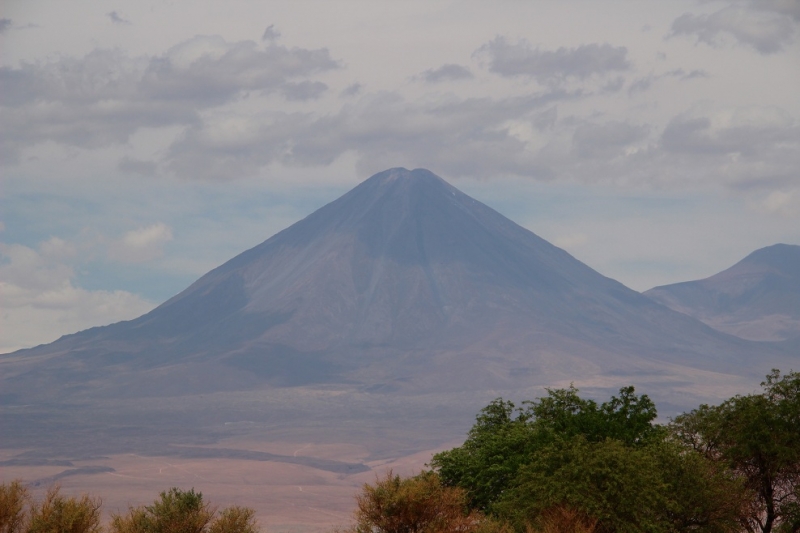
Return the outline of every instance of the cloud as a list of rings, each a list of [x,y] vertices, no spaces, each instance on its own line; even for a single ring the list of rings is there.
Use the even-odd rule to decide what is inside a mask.
[[[340,96],[345,97],[350,97],[355,96],[361,93],[363,89],[362,84],[358,83],[353,83],[340,92]]]
[[[127,232],[119,239],[111,243],[108,248],[108,254],[110,259],[120,262],[129,263],[137,263],[149,261],[163,256],[163,246],[174,238],[170,227],[160,222],[151,225]]]
[[[86,290],[74,284],[74,268],[69,263],[78,256],[78,251],[74,245],[58,238],[52,238],[33,248],[17,244],[0,243],[0,299],[3,303],[3,310],[0,314],[0,352],[6,352],[55,340],[62,335],[99,325],[107,324],[136,317],[152,309],[155,304],[127,291]]]
[[[670,36],[685,35],[696,37],[697,41],[716,47],[722,45],[724,36],[732,37],[741,44],[752,47],[761,54],[772,54],[780,51],[793,40],[795,25],[793,19],[798,21],[797,9],[779,2],[771,2],[757,8],[759,2],[754,2],[751,9],[739,6],[730,6],[709,14],[696,15],[689,13],[685,13],[673,21]]]
[[[633,125],[626,122],[613,121],[602,124],[588,123],[580,125],[573,134],[573,152],[579,157],[586,159],[594,159],[601,158],[607,160],[624,154],[627,147],[647,138],[649,129],[646,125]]]
[[[613,119],[599,112],[585,117],[571,115],[572,103],[597,99],[598,93],[553,88],[522,97],[461,99],[452,95],[409,101],[395,93],[365,94],[331,114],[268,112],[238,117],[213,117],[191,126],[168,148],[162,167],[185,179],[228,180],[257,175],[270,165],[297,167],[327,166],[345,155],[354,159],[359,174],[366,175],[393,166],[425,167],[450,177],[487,178],[512,175],[540,180],[658,187],[716,187],[746,189],[777,189],[798,178],[796,168],[800,168],[800,125],[786,110],[768,107],[717,108],[701,105],[658,122]],[[680,80],[688,74],[679,68],[657,75]]]
[[[796,22],[800,22],[800,4],[794,0],[749,0],[748,4],[750,8],[782,15],[787,16]]]
[[[779,190],[797,182],[797,170],[800,166],[800,124],[784,110],[772,107],[706,108],[700,107],[677,115],[665,126],[656,145],[651,150],[652,164],[665,166],[670,172],[660,171],[676,183],[694,182],[721,185],[749,194],[762,194],[766,190]]]
[[[516,44],[509,44],[504,37],[498,36],[493,40],[479,48],[475,54],[487,59],[490,71],[505,77],[523,76],[535,79],[539,82],[549,84],[561,82],[568,78],[584,79],[596,75],[626,71],[631,68],[626,47],[614,47],[608,44],[591,44],[570,48],[561,47],[554,51],[543,50],[531,47],[529,43],[522,41]]]
[[[628,87],[628,95],[644,92],[650,89],[655,82],[665,78],[677,78],[681,81],[685,81],[689,80],[709,77],[708,73],[704,70],[698,69],[693,70],[687,73],[684,69],[678,68],[662,74],[650,74],[636,80]]]
[[[13,27],[13,22],[11,19],[5,18],[1,18],[0,21],[0,34],[5,33],[5,32]]]
[[[781,190],[772,191],[761,201],[760,206],[764,211],[773,214],[777,214],[789,218],[800,215],[800,189],[787,191]]]
[[[288,82],[283,85],[281,91],[285,98],[290,101],[302,101],[318,99],[329,87],[325,84],[321,82],[301,81],[303,82]]]
[[[274,25],[269,25],[265,30],[261,38],[262,41],[272,41],[277,40],[281,36],[280,32],[274,29]]]
[[[111,20],[112,23],[119,25],[131,25],[130,21],[121,17],[115,10],[111,12],[107,13],[107,17]]]
[[[720,112],[710,116],[696,113],[686,113],[673,118],[664,129],[661,139],[662,145],[668,152],[709,156],[737,154],[741,156],[762,160],[777,152],[800,148],[800,130],[797,124],[782,111],[774,108],[750,108],[733,111]]]
[[[145,161],[131,158],[126,156],[126,157],[121,158],[117,166],[120,171],[131,174],[137,174],[143,176],[154,176],[157,171],[157,164],[152,161]]]
[[[552,243],[562,248],[569,249],[577,248],[586,244],[589,242],[589,237],[583,233],[569,233],[571,234],[561,235],[552,239]]]
[[[358,155],[360,169],[365,172],[377,171],[389,166],[426,166],[453,175],[478,176],[506,172],[544,176],[548,171],[533,162],[524,142],[514,135],[508,121],[526,120],[530,122],[543,120],[538,112],[556,102],[579,98],[580,94],[557,90],[527,96],[496,100],[485,98],[458,100],[447,98],[440,101],[409,102],[393,92],[366,95],[353,104],[344,105],[338,113],[320,116],[307,113],[270,113],[244,118],[207,121],[188,128],[184,135],[170,147],[167,157],[167,167],[179,176],[190,179],[232,179],[255,174],[259,168],[275,162],[293,166],[328,165],[347,152]],[[545,118],[552,121],[552,111]]]
[[[418,77],[427,83],[437,83],[447,81],[455,81],[475,78],[468,68],[461,65],[453,64],[446,64],[436,69],[431,69],[427,70]]]
[[[17,162],[21,148],[50,140],[64,145],[92,148],[127,142],[133,133],[142,128],[193,124],[198,122],[202,110],[217,107],[236,100],[249,91],[264,93],[280,92],[292,98],[312,98],[324,89],[323,84],[302,79],[338,67],[326,49],[287,48],[273,43],[260,47],[251,41],[228,42],[218,36],[199,36],[176,45],[160,56],[131,57],[119,51],[96,50],[81,58],[61,58],[42,63],[24,63],[18,68],[0,67],[0,154],[6,164]]]

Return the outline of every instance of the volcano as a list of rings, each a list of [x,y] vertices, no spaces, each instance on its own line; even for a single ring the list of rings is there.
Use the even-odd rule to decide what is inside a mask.
[[[439,427],[457,411],[465,427],[486,400],[502,395],[535,397],[542,387],[575,384],[592,391],[633,384],[668,405],[691,408],[696,399],[730,395],[733,388],[791,360],[778,344],[749,341],[720,332],[687,315],[675,311],[604,276],[426,170],[394,168],[372,176],[346,194],[260,244],[206,274],[181,293],[137,319],[67,335],[52,343],[0,357],[4,405],[48,406],[79,406],[82,411],[115,408],[114,417],[134,405],[142,413],[193,412],[198,425],[218,428],[232,419],[263,420],[276,412],[296,422],[301,411],[323,425],[345,427],[343,420],[390,419],[389,410],[402,419],[413,412]]]

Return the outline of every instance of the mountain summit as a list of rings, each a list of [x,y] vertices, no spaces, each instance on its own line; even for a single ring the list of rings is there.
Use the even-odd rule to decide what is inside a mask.
[[[715,331],[689,316],[675,312],[599,273],[426,170],[395,168],[372,176],[346,194],[260,244],[206,274],[188,288],[141,318],[66,336],[53,343],[7,356],[1,387],[19,400],[46,397],[60,401],[65,397],[159,397],[283,387],[348,387],[355,390],[412,393],[483,391],[477,396],[571,381],[613,386],[618,383],[689,384],[733,374],[765,372],[751,354],[771,349]]]
[[[673,309],[690,315],[719,330],[753,340],[789,340],[800,341],[800,245],[776,244],[755,251],[731,267],[706,279],[657,287],[645,292],[645,295]]]

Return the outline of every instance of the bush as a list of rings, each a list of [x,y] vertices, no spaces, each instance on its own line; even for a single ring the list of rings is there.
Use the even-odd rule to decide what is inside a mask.
[[[84,495],[79,498],[61,496],[58,487],[53,487],[48,490],[44,500],[31,506],[29,520],[25,529],[26,533],[98,533],[102,531],[101,522],[101,500]]]
[[[26,519],[25,510],[25,506],[29,501],[29,496],[27,490],[19,480],[14,480],[8,485],[4,484],[0,485],[0,533],[21,533],[24,529]]]
[[[151,505],[131,508],[126,515],[112,515],[111,531],[115,533],[254,533],[258,531],[253,509],[235,506],[227,508],[217,515],[216,510],[203,501],[202,493],[192,490],[186,491],[176,488],[160,493],[160,498]]]
[[[485,517],[480,512],[468,510],[466,493],[462,489],[442,486],[438,475],[432,472],[426,472],[414,477],[403,479],[389,471],[384,478],[378,479],[374,485],[365,484],[361,493],[356,498],[355,525],[350,528],[350,533],[510,533],[510,529]]]

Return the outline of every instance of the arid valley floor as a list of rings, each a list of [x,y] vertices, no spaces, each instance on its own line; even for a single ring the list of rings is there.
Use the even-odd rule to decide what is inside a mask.
[[[389,470],[402,475],[419,473],[437,450],[426,451],[389,461],[370,461],[366,463],[371,470],[348,475],[322,470],[299,464],[235,459],[192,459],[122,454],[82,461],[72,461],[72,466],[60,465],[22,466],[7,465],[0,467],[0,481],[5,482],[20,478],[33,483],[32,492],[38,498],[54,483],[59,485],[63,493],[70,495],[88,494],[103,498],[104,519],[109,520],[112,513],[126,511],[128,507],[150,503],[158,496],[158,492],[174,486],[201,491],[205,499],[220,508],[230,505],[244,505],[256,510],[259,523],[263,531],[295,533],[325,531],[348,524],[354,507],[354,499],[362,484],[373,482]],[[300,455],[361,463],[370,454],[366,448],[352,445],[318,445],[308,442],[276,442],[236,441],[219,443],[224,447],[284,455]],[[7,461],[23,450],[0,450],[0,461]]]

